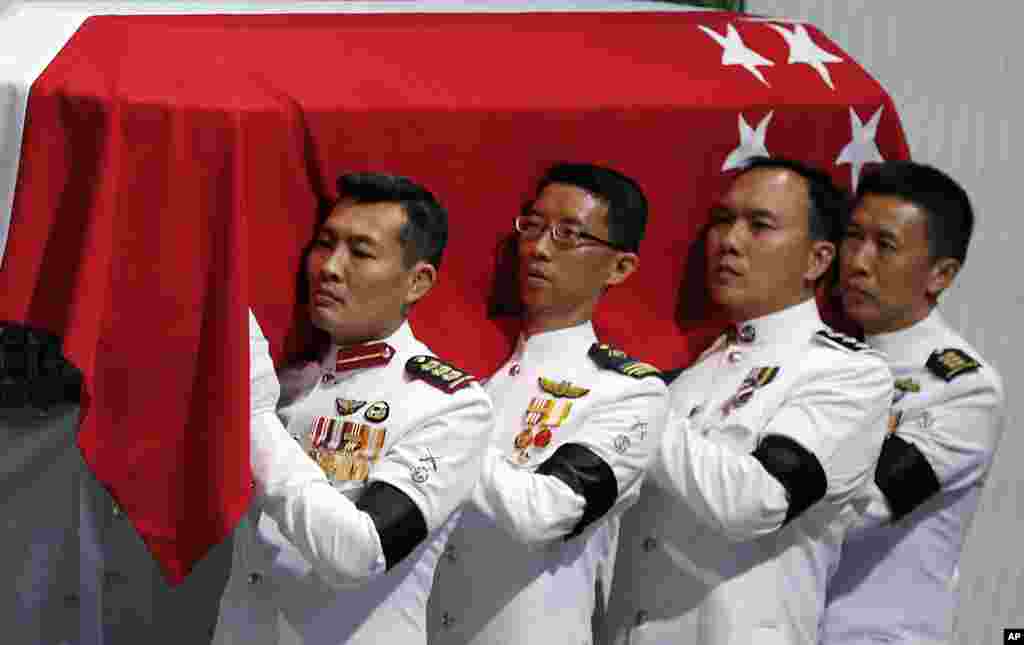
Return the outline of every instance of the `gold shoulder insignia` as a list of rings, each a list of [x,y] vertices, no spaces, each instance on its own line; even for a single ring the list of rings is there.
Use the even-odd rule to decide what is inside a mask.
[[[573,399],[582,397],[589,393],[590,389],[577,386],[568,381],[556,381],[543,377],[538,377],[538,383],[542,390],[557,397],[560,397]]]
[[[648,376],[662,377],[660,370],[654,366],[629,357],[625,352],[602,343],[594,343],[588,352],[588,356],[600,367],[617,371],[628,376],[639,379]]]
[[[950,348],[941,350],[936,350],[931,354],[926,363],[926,367],[936,375],[948,382],[962,374],[978,370],[981,364],[960,349]]]
[[[405,367],[406,372],[411,378],[422,380],[439,389],[448,393],[452,393],[476,380],[474,376],[435,357],[427,355],[416,355],[407,361]]]

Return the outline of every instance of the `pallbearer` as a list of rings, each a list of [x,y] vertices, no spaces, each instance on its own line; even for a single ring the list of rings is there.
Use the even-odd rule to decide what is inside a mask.
[[[837,561],[844,533],[854,514],[850,500],[869,478],[885,433],[893,380],[881,357],[862,343],[832,331],[822,323],[814,298],[815,284],[828,270],[836,250],[831,240],[845,212],[845,200],[826,175],[796,162],[761,158],[743,170],[711,211],[706,237],[707,286],[712,299],[732,321],[725,333],[670,385],[671,411],[651,472],[652,481],[635,508],[625,516],[607,629],[615,643],[673,645],[815,645],[829,576]]]
[[[1004,397],[1001,379],[994,367],[948,326],[936,308],[938,296],[950,286],[963,265],[973,226],[973,212],[966,192],[940,170],[910,162],[888,162],[861,182],[855,209],[839,252],[844,311],[863,326],[868,344],[884,352],[896,379],[890,427],[864,505],[865,514],[845,543],[839,570],[831,583],[823,643],[848,645],[880,642],[929,645],[950,644],[957,601],[957,569],[964,538],[975,513],[997,443],[1003,431]]]
[[[254,317],[250,316],[252,394],[251,451],[256,500],[246,522],[237,532],[231,578],[222,599],[215,643],[288,643],[401,645],[426,643],[426,603],[434,570],[451,527],[450,514],[467,498],[477,478],[485,443],[493,424],[491,403],[473,376],[437,357],[414,336],[405,314],[434,284],[447,237],[447,214],[428,191],[403,177],[363,173],[340,178],[340,201],[320,225],[306,265],[312,323],[331,338],[318,360],[283,372],[278,386],[266,341]]]
[[[520,293],[525,309],[523,333],[513,354],[485,386],[496,405],[496,427],[485,458],[482,477],[438,568],[430,612],[430,642],[439,645],[510,643],[590,643],[591,618],[599,594],[604,602],[609,586],[620,512],[636,500],[643,475],[663,421],[666,389],[656,369],[599,340],[591,323],[594,307],[606,290],[622,284],[637,268],[647,213],[647,202],[636,182],[612,170],[592,165],[566,164],[548,169],[530,206],[513,222],[518,235]]]

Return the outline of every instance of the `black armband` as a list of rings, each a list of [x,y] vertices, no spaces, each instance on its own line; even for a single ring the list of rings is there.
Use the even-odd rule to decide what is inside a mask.
[[[788,509],[783,525],[787,524],[825,496],[827,488],[827,479],[824,469],[816,456],[791,438],[780,435],[768,435],[762,439],[751,455],[758,460],[767,471],[783,485],[788,499]]]
[[[576,493],[585,499],[585,506],[583,515],[575,527],[564,539],[568,540],[580,534],[589,525],[599,519],[611,509],[618,496],[618,487],[613,470],[604,460],[588,448],[579,444],[567,443],[562,445],[546,460],[537,468],[536,473],[553,476],[564,482]]]
[[[927,499],[939,491],[941,486],[935,471],[925,457],[915,445],[896,435],[890,434],[883,443],[875,473],[875,481],[888,503],[894,521],[908,514]]]
[[[393,485],[379,481],[373,481],[355,504],[360,511],[365,512],[372,518],[380,539],[386,562],[386,568],[390,569],[408,555],[426,538],[428,533],[425,518],[415,502],[405,493]]]

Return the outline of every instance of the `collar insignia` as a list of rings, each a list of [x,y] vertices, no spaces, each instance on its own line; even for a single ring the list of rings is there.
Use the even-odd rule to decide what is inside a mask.
[[[336,360],[335,371],[339,372],[354,369],[385,365],[389,363],[396,351],[387,343],[379,342],[338,349]]]

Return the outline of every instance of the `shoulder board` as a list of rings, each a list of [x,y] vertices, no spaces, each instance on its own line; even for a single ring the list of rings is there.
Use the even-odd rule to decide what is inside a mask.
[[[405,365],[406,372],[412,379],[419,379],[447,393],[452,393],[476,380],[475,376],[436,357],[427,355],[416,355],[409,359]]]
[[[856,352],[875,351],[867,344],[857,339],[842,333],[829,329],[821,329],[816,332],[815,338],[826,344],[843,349]]]
[[[954,348],[947,348],[933,351],[926,363],[926,367],[933,373],[948,382],[965,373],[978,370],[981,366],[976,360],[961,350]]]
[[[639,379],[648,376],[662,377],[660,371],[654,366],[637,360],[630,357],[622,351],[605,344],[594,343],[588,351],[588,356],[601,368],[613,370],[628,376]]]

